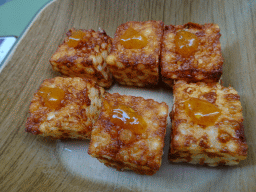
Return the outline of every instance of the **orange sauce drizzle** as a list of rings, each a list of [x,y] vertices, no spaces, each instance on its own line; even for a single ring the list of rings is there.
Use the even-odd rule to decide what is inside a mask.
[[[125,32],[121,37],[120,41],[124,48],[129,49],[140,49],[146,46],[148,42],[147,38],[142,34],[130,27]]]
[[[214,125],[216,121],[221,114],[221,110],[213,104],[207,101],[195,98],[192,98],[184,102],[185,106],[185,110],[188,115],[194,123],[201,125],[208,126]]]
[[[175,37],[176,52],[184,57],[188,57],[193,55],[197,50],[199,43],[199,41],[196,35],[192,33],[185,31],[178,31]]]
[[[51,109],[56,109],[54,110],[61,108],[61,102],[64,98],[65,97],[65,93],[62,89],[58,88],[42,87],[38,92],[38,93],[43,99],[45,106]]]
[[[85,34],[83,31],[79,30],[77,31],[76,31],[70,36],[69,37],[67,43],[69,47],[76,47],[83,38]]]
[[[141,134],[145,132],[147,125],[142,116],[140,115],[131,108],[125,105],[118,105],[112,109],[111,117],[110,121],[114,124],[119,126],[124,129],[127,129],[131,131],[135,134]]]

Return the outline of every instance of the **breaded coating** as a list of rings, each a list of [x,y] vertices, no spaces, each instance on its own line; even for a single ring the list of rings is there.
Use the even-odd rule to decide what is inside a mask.
[[[39,89],[34,95],[29,108],[30,115],[27,120],[26,125],[26,131],[36,135],[47,136],[56,139],[66,139],[70,138],[75,139],[90,139],[92,127],[98,118],[99,115],[103,97],[105,92],[104,89],[96,85],[94,81],[88,79],[77,77],[69,77],[65,78],[61,77],[55,77],[55,78],[44,80]]]
[[[106,93],[103,103],[103,107],[98,120],[93,128],[91,140],[88,152],[91,156],[96,158],[107,166],[113,167],[120,171],[128,170],[132,170],[137,173],[142,174],[151,175],[157,172],[160,167],[162,159],[168,112],[168,107],[164,102],[159,103],[151,99],[145,99],[141,97],[137,97],[124,95],[120,95],[117,93],[112,94]],[[139,124],[131,123],[131,127],[121,124],[116,123],[118,120],[127,123],[134,120],[139,121]],[[132,111],[129,115],[125,109]],[[114,119],[118,115],[120,119]],[[113,113],[114,110],[120,114]]]
[[[159,63],[161,44],[163,32],[164,25],[162,21],[150,21],[142,22],[130,21],[119,26],[116,31],[113,41],[111,52],[107,58],[107,63],[114,77],[118,83],[124,85],[141,87],[155,85],[158,83],[159,77]],[[131,29],[137,31],[137,38],[145,37],[146,45],[141,48],[125,48],[121,42],[124,35]],[[134,47],[139,46],[138,43],[134,43]]]
[[[218,83],[208,83],[200,82],[187,84],[185,81],[178,81],[173,88],[175,102],[173,108],[171,115],[172,124],[171,141],[169,155],[169,160],[172,162],[187,162],[189,163],[213,166],[222,165],[236,165],[242,160],[246,159],[248,147],[246,143],[244,132],[242,111],[242,107],[240,102],[240,98],[236,91],[231,87],[226,88]],[[194,118],[186,107],[186,102],[190,102],[189,107],[191,107],[196,118],[202,114],[207,118],[211,115],[216,117],[216,120],[206,120],[197,122],[192,118]],[[211,106],[206,109],[199,109],[201,104],[197,104],[194,109],[191,101],[195,99],[205,105]],[[210,111],[206,113],[201,112],[206,110]]]
[[[192,23],[188,23],[184,25],[173,25],[165,26],[161,54],[161,74],[165,83],[172,87],[175,80],[184,80],[188,82],[196,82],[200,81],[205,82],[218,82],[222,74],[223,58],[221,52],[221,45],[219,40],[221,36],[219,26],[216,24],[207,24],[203,25]],[[177,50],[179,45],[176,41],[176,34],[182,31],[191,32],[189,33],[195,34],[198,42],[198,46],[195,51],[196,52],[191,52],[190,56],[185,56],[178,52]]]
[[[93,30],[77,30],[73,28],[67,32],[67,36],[62,44],[58,48],[51,58],[50,62],[54,70],[59,72],[66,76],[75,77],[84,77],[93,79],[99,85],[107,88],[111,86],[113,81],[112,76],[106,64],[105,60],[110,51],[112,43],[112,38],[107,35],[104,30],[101,30],[96,32]]]

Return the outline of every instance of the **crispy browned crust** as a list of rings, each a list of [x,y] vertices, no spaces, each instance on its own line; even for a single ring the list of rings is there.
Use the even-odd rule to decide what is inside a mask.
[[[157,62],[158,63],[161,46],[161,42],[163,34],[163,29],[164,25],[162,21],[152,21],[140,22],[134,21],[130,21],[128,22],[123,24],[118,27],[116,31],[115,35],[113,39],[113,43],[110,54],[115,54],[117,58],[116,59],[120,62],[124,64],[125,66],[134,65],[139,64],[137,63],[142,63],[146,65],[151,65],[155,66]],[[148,40],[148,45],[145,47],[141,49],[125,49],[120,42],[121,37],[129,27],[131,27],[145,35]],[[150,34],[147,34],[146,31],[150,31],[148,33],[150,32]]]
[[[164,144],[164,139],[166,131],[166,127],[168,111],[168,106],[164,103],[159,103],[151,99],[144,100],[144,98],[131,96],[121,95],[117,93],[111,94],[107,93],[103,102],[103,106],[99,118],[93,127],[92,136],[88,152],[91,156],[95,157],[108,166],[114,167],[119,170],[122,171],[126,169],[130,169],[136,172],[136,173],[152,175],[159,169],[161,164]],[[115,106],[120,104],[130,106],[134,110],[140,115],[141,115],[147,124],[147,128],[145,132],[140,135],[133,134],[129,141],[125,142],[120,139],[119,135],[124,129],[111,123],[109,114],[107,108]]]
[[[102,100],[104,93],[104,89],[96,85],[94,81],[88,79],[77,77],[72,78],[54,77],[56,78],[48,79],[44,80],[39,89],[43,87],[57,87],[62,89],[65,93],[65,98],[62,100],[60,109],[51,109],[45,106],[43,99],[36,91],[30,105],[29,110],[30,115],[27,120],[26,125],[26,131],[36,135],[47,136],[56,139],[66,139],[70,138],[81,139],[90,139],[92,127],[99,115],[99,109],[101,108]]]
[[[143,87],[149,85],[154,85],[158,83],[159,75],[159,62],[164,23],[161,21],[148,21],[144,22],[130,21],[119,26],[116,31],[112,46],[110,55],[107,58],[107,63],[113,75],[118,83],[126,85]],[[121,43],[120,40],[121,37],[129,27],[131,27],[143,34],[148,40],[147,46],[141,49],[125,49]]]
[[[221,78],[222,72],[223,58],[221,52],[221,45],[219,40],[221,36],[219,26],[216,24],[207,24],[203,25],[192,23],[188,23],[184,25],[173,25],[165,26],[164,34],[163,39],[161,57],[161,73],[164,79],[171,81],[178,80],[184,80],[188,82],[196,82],[200,81],[207,82],[217,82]],[[182,57],[180,54],[176,53],[174,39],[177,32],[182,30],[185,30],[195,34],[198,38],[200,43],[199,44],[198,49],[194,55],[187,58]],[[171,85],[173,83],[167,83]]]
[[[242,110],[241,104],[239,100],[240,98],[236,91],[230,87],[226,88],[217,83],[212,83],[208,84],[200,82],[201,83],[192,83],[188,84],[184,81],[178,81],[173,88],[174,97],[175,101],[172,112],[170,114],[172,123],[171,141],[169,155],[169,160],[172,162],[187,162],[197,164],[214,166],[221,165],[234,165],[239,163],[239,161],[245,159],[247,156],[247,151],[248,147],[246,143],[244,132]],[[203,99],[208,101],[217,106],[223,112],[217,120],[214,126],[204,127],[193,123],[188,115],[186,114],[183,103],[191,97]]]
[[[58,48],[51,58],[50,62],[54,70],[58,71],[64,75],[74,77],[84,77],[91,78],[97,82],[101,86],[106,87],[110,87],[112,83],[112,75],[106,65],[105,60],[110,51],[112,43],[112,38],[108,36],[104,30],[99,31],[95,32],[93,29],[87,30],[79,29],[87,35],[83,38],[87,40],[80,43],[75,47],[69,47],[67,43],[69,38],[72,34],[78,30],[72,28],[67,32],[67,36],[62,44]]]
[[[105,165],[109,167],[112,167],[118,170],[119,171],[131,170],[138,174],[145,175],[151,175],[155,174],[158,169],[157,170],[151,169],[145,166],[136,165],[136,168],[134,168],[134,165],[128,165],[120,161],[113,161],[109,159],[105,158],[98,158],[99,161]]]

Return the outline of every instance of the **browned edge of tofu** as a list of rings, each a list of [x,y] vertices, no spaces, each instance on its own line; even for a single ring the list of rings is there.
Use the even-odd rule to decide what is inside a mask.
[[[243,122],[242,109],[240,101],[240,97],[232,87],[224,87],[217,83],[208,83],[208,84],[201,82],[187,84],[185,81],[177,81],[173,88],[175,102],[170,116],[172,124],[171,133],[171,139],[168,159],[172,162],[185,162],[211,166],[224,165],[235,165],[246,158],[248,148],[245,137]],[[218,106],[222,111],[222,114],[216,122],[213,129],[219,133],[213,144],[210,137],[213,136],[206,133],[211,133],[211,129],[200,127],[200,125],[190,125],[191,122],[185,112],[182,106],[182,102],[192,97],[196,97],[200,90],[201,95],[198,98],[205,100]],[[187,135],[182,135],[180,125],[183,124],[183,131],[184,130],[190,130]],[[235,151],[230,151],[229,146],[233,144],[236,149]],[[212,163],[206,163],[206,159],[213,159]],[[229,110],[229,112],[225,112],[222,110]],[[215,148],[219,144],[219,149]],[[188,126],[187,129],[184,128],[184,126]],[[193,148],[192,145],[198,146]],[[194,129],[188,128],[192,126]],[[177,136],[179,138],[176,142]],[[201,159],[194,159],[199,157]],[[200,135],[200,138],[196,138]],[[214,162],[215,158],[217,162]],[[203,154],[203,156],[199,155]]]
[[[196,82],[200,81],[205,82],[218,82],[222,74],[223,57],[221,51],[221,45],[219,40],[221,36],[219,26],[216,24],[206,24],[202,25],[190,22],[183,25],[171,25],[165,26],[161,54],[161,74],[164,80],[172,81],[177,80],[184,80],[188,82]],[[199,45],[197,50],[194,55],[187,58],[182,57],[180,54],[176,53],[176,46],[174,41],[176,33],[182,30],[184,30],[192,33],[196,35],[199,41]],[[169,85],[173,85],[173,82],[165,82]]]
[[[168,111],[168,106],[163,102],[159,103],[151,99],[145,99],[141,97],[122,95],[116,93],[112,94],[106,93],[101,112],[99,117],[93,128],[91,140],[88,152],[91,156],[96,158],[107,166],[113,167],[120,171],[129,170],[131,169],[137,173],[142,174],[151,175],[158,171],[160,167],[162,159],[164,143],[164,139],[166,131]],[[142,116],[145,121],[148,125],[146,131],[138,135],[128,129],[124,129],[114,124],[110,120],[111,116],[109,110],[112,107],[120,105],[120,104],[132,107],[132,109]]]
[[[95,82],[89,79],[77,77],[56,77],[51,79],[45,79],[36,92],[35,92],[29,107],[29,115],[27,119],[25,127],[25,131],[33,134],[51,138],[54,139],[90,139],[93,124],[94,124],[98,117],[102,103],[102,98],[104,97],[105,91],[102,87],[97,86]],[[43,98],[38,92],[42,87],[59,88],[63,90],[65,94],[64,98],[61,102],[61,107],[56,109],[52,109],[47,107]]]
[[[109,53],[112,45],[112,38],[108,36],[104,30],[95,31],[91,29],[90,30],[80,29],[71,28],[66,34],[67,36],[62,44],[59,45],[55,53],[51,56],[50,62],[54,70],[59,72],[63,75],[73,77],[81,77],[90,78],[97,82],[97,84],[103,87],[108,88],[112,85],[113,81],[112,75],[108,68],[105,60]],[[77,31],[81,31],[85,33],[84,39],[80,41],[77,46],[73,47],[69,47],[68,43],[69,37]]]
[[[114,36],[111,51],[107,59],[107,63],[114,77],[119,84],[138,87],[153,86],[157,84],[159,80],[159,63],[161,47],[163,33],[164,23],[161,21],[148,21],[142,22],[134,21],[130,21],[123,24],[118,27]],[[122,36],[130,26],[137,31],[144,35],[148,40],[148,44],[144,47],[140,49],[127,49],[121,44],[120,40]]]

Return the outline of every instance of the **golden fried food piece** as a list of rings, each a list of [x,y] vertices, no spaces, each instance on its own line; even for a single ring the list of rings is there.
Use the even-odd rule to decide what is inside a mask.
[[[67,36],[64,41],[64,43],[59,46],[57,50],[53,55],[50,60],[50,62],[54,70],[59,72],[66,76],[75,77],[83,77],[90,78],[97,82],[98,85],[108,88],[112,85],[112,75],[109,70],[106,64],[105,60],[110,51],[112,43],[112,39],[106,34],[104,30],[96,32],[93,30],[77,30],[73,28],[67,32]]]
[[[159,103],[151,99],[144,100],[144,98],[124,95],[120,95],[117,93],[111,94],[107,93],[103,101],[103,106],[98,120],[93,128],[91,140],[88,153],[92,156],[96,158],[107,166],[113,167],[120,171],[127,170],[132,170],[137,173],[142,174],[151,175],[158,171],[160,167],[162,159],[168,112],[168,107],[164,102]]]
[[[240,98],[236,91],[231,87],[226,88],[218,83],[208,83],[200,82],[187,84],[185,81],[178,81],[173,88],[173,92],[175,100],[172,113],[171,112],[172,125],[171,142],[169,154],[169,160],[172,162],[187,162],[189,163],[213,166],[222,165],[235,165],[247,157],[247,146],[245,138],[243,124],[242,107],[240,102]]]
[[[76,139],[90,139],[92,127],[97,119],[98,118],[104,94],[104,89],[96,85],[94,81],[88,79],[77,77],[69,78],[57,77],[56,78],[44,80],[39,89],[34,95],[29,108],[30,115],[27,120],[26,125],[26,131],[36,135],[47,136],[57,139],[65,139],[69,138]]]
[[[142,22],[130,21],[119,26],[116,31],[112,47],[111,52],[107,58],[107,63],[114,77],[118,83],[124,85],[141,87],[153,85],[157,85],[159,78],[159,63],[161,44],[163,33],[164,25],[162,21],[150,21]]]
[[[161,72],[163,79],[163,81],[172,87],[175,80],[184,80],[188,82],[196,82],[200,81],[205,82],[218,82],[222,74],[223,57],[221,53],[220,34],[220,30],[218,24],[209,24],[201,25],[193,23],[188,23],[184,25],[172,25],[166,26],[164,31],[161,55]]]

